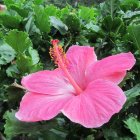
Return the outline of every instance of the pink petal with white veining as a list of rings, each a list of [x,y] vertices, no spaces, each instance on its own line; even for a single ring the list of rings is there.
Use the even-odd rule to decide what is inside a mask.
[[[22,99],[19,110],[16,114],[16,116],[19,120],[29,122],[33,122],[45,120],[49,120],[55,117],[56,115],[60,113],[60,111],[63,107],[69,100],[73,95],[71,94],[60,95],[52,96],[44,94],[40,94],[29,92],[30,93],[26,93]]]
[[[106,124],[114,114],[119,112],[124,104],[126,100],[126,97],[122,90],[116,85],[114,83],[107,81],[101,80],[97,80],[90,83],[84,92],[77,96],[73,96],[67,103],[62,111],[62,113],[66,116],[72,121],[76,123],[78,123],[88,128],[94,128],[102,126],[105,122]]]
[[[68,60],[68,67],[67,67],[70,73],[76,82],[80,87],[84,89],[86,85],[85,76],[85,71],[90,64],[96,62],[97,58],[96,59],[96,55],[94,51],[94,48],[87,46],[83,46],[73,45],[75,46],[71,46],[68,50],[66,54],[66,56]]]
[[[45,94],[52,95],[70,94],[69,93],[71,94],[75,92],[74,88],[73,87],[68,81],[66,77],[62,74],[61,70],[57,69],[52,71],[46,70],[37,72],[24,77],[23,78],[21,84],[22,82],[22,84],[28,91],[33,92]]]
[[[123,53],[111,56],[108,57],[98,61],[95,63],[94,63],[88,67],[87,72],[86,70],[87,74],[86,77],[88,82],[90,82],[94,80],[101,79],[109,80],[115,83],[119,84],[123,79],[126,74],[126,71],[131,69],[134,65],[136,60],[135,59],[132,53],[128,52],[130,53]]]

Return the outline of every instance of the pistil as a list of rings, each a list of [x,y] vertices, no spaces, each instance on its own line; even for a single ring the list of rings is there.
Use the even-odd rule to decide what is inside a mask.
[[[59,47],[61,46],[58,46],[59,40],[52,40],[53,50],[53,51],[51,49],[51,53],[53,52],[53,56],[52,54],[51,55],[53,58],[55,62],[56,64],[57,62],[58,67],[60,67],[63,71],[64,72],[66,77],[67,77],[69,81],[72,85],[76,91],[76,95],[79,95],[82,91],[82,90],[79,86],[75,81],[71,75],[70,74],[67,68],[66,63],[66,58],[64,58],[65,56],[64,55],[64,51],[63,53],[61,49],[61,53]]]

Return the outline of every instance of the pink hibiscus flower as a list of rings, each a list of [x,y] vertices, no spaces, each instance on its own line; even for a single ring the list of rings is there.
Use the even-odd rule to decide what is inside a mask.
[[[78,123],[88,128],[94,128],[99,127],[108,122],[112,116],[120,111],[126,100],[126,97],[124,93],[118,85],[122,81],[126,74],[126,71],[131,69],[135,63],[135,59],[132,53],[123,53],[107,57],[101,60],[97,60],[96,55],[93,48],[88,46],[79,46],[75,45],[69,48],[65,56],[62,49],[58,44],[58,40],[53,40],[52,43],[54,47],[51,50],[51,55],[55,61],[58,65],[57,69],[51,71],[47,70],[37,72],[24,77],[21,83],[28,91],[24,96],[20,104],[19,110],[16,114],[16,116],[19,120],[29,122],[34,122],[44,120],[49,120],[53,118],[61,112],[73,122]]]
[[[0,12],[2,12],[8,9],[7,8],[5,5],[4,5],[0,4]]]

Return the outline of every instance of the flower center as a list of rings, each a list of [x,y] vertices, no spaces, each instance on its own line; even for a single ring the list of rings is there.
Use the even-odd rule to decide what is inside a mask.
[[[53,60],[54,60],[55,64],[57,64],[59,68],[61,68],[67,77],[69,81],[75,89],[76,90],[76,94],[79,95],[82,91],[82,90],[79,86],[75,81],[71,75],[70,74],[67,68],[68,60],[67,62],[66,56],[63,50],[62,46],[58,45],[59,41],[60,40],[52,40],[51,42],[53,46],[53,48],[50,48],[50,55]]]

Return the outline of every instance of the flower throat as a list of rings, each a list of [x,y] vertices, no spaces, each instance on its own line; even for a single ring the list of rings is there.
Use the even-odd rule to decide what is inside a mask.
[[[70,74],[67,68],[68,61],[67,61],[65,53],[63,50],[62,46],[58,45],[59,41],[60,40],[52,40],[51,42],[53,46],[53,48],[50,48],[50,55],[52,59],[53,59],[55,64],[57,64],[59,68],[61,68],[67,77],[69,81],[75,89],[76,90],[76,94],[79,95],[82,91],[82,90],[79,86],[75,81],[71,75]]]

